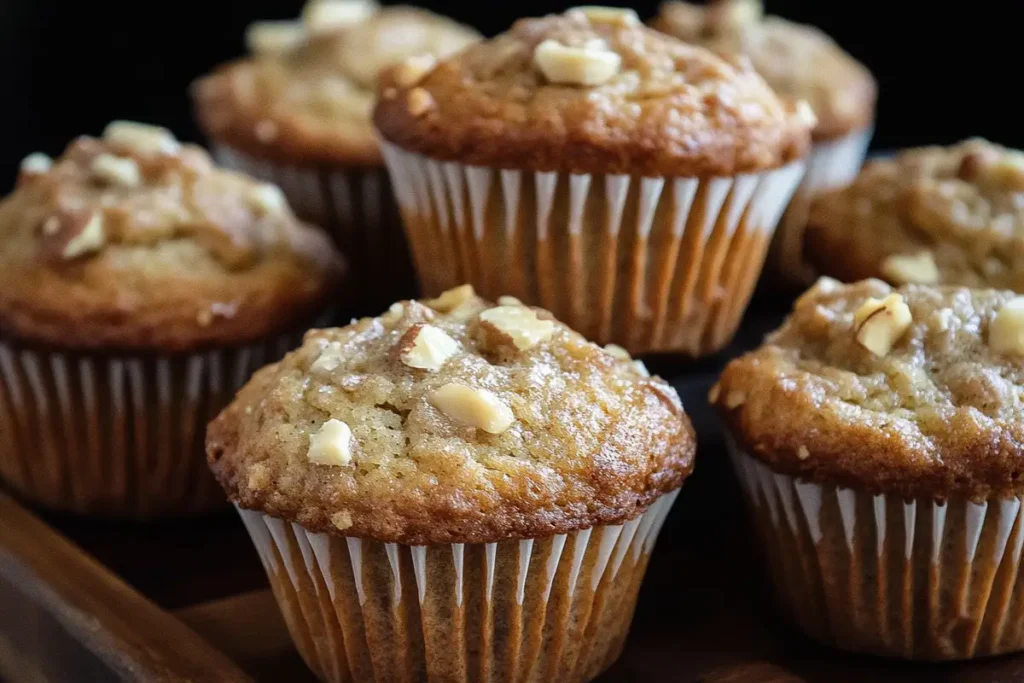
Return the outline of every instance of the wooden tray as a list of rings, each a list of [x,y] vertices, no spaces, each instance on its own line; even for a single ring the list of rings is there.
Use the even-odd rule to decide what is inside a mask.
[[[269,590],[258,559],[236,514],[228,511],[207,518],[155,525],[122,525],[31,513],[0,491],[0,681],[42,683],[126,681],[212,683],[264,681],[302,683],[314,680],[295,652]],[[773,611],[762,569],[751,543],[738,490],[727,465],[717,426],[704,397],[723,360],[719,358],[684,367],[654,358],[648,365],[665,376],[680,376],[676,384],[701,436],[697,473],[689,480],[660,537],[641,595],[631,636],[622,658],[598,683],[699,681],[721,683],[816,681],[898,681],[991,683],[1024,680],[1024,655],[945,665],[923,665],[849,655],[818,646],[783,624]],[[722,358],[753,344],[779,320],[772,314],[753,317],[738,345]]]

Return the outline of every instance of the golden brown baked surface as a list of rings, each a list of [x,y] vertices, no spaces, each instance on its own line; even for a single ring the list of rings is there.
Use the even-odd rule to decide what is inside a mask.
[[[662,494],[678,488],[693,468],[695,434],[674,390],[659,378],[651,378],[617,349],[607,352],[551,319],[547,312],[512,304],[496,307],[465,290],[463,303],[403,302],[381,317],[363,319],[343,329],[310,331],[302,347],[260,371],[210,427],[206,444],[211,467],[231,499],[241,506],[293,521],[311,530],[410,544],[493,541],[544,536],[634,518]],[[448,353],[439,366],[416,362],[416,341],[421,336]],[[529,319],[543,332],[532,336],[503,333],[499,316]],[[328,454],[335,464],[321,464],[323,434],[344,437]]]
[[[163,129],[115,123],[103,139],[80,137],[55,161],[33,154],[24,162],[16,190],[0,203],[0,330],[18,337],[68,348],[109,348],[178,351],[206,345],[248,342],[288,328],[319,310],[341,270],[340,258],[320,232],[296,220],[278,189],[243,175],[216,169],[202,148],[180,144]]]
[[[895,290],[875,279],[846,286],[824,277],[797,301],[791,317],[758,349],[730,363],[710,395],[740,447],[778,471],[828,483],[905,496],[941,497],[955,493],[978,498],[1018,495],[1024,490],[1021,474],[1024,463],[1024,311],[1012,292],[913,285]],[[903,299],[911,317],[908,327],[892,329],[892,348],[880,356],[864,347],[863,314],[854,316],[869,298],[882,299],[894,293]]]
[[[691,176],[730,175],[773,168],[805,155],[814,118],[806,105],[781,101],[743,59],[734,63],[645,27],[635,20],[597,20],[578,9],[559,15],[519,20],[507,33],[472,46],[416,79],[386,79],[374,121],[384,138],[407,150],[467,164],[530,170]]]
[[[808,258],[820,272],[848,282],[875,276],[899,285],[905,282],[950,284],[1024,291],[1024,154],[975,138],[950,147],[928,147],[903,151],[894,158],[870,161],[850,186],[821,194],[811,209],[805,247]]]
[[[220,67],[195,83],[192,90],[197,116],[204,131],[214,142],[229,145],[258,156],[301,164],[334,163],[357,165],[380,165],[380,155],[370,119],[375,98],[376,76],[381,69],[423,52],[443,57],[480,38],[472,29],[421,9],[399,6],[378,10],[363,20],[326,32],[310,34],[305,29],[295,46],[281,51],[258,54]]]
[[[815,141],[826,141],[872,126],[878,88],[871,73],[823,32],[813,26],[794,23],[775,16],[764,16],[761,0],[716,0],[704,5],[673,0],[662,4],[659,16],[652,22],[655,28],[685,41],[728,54],[743,54],[749,57],[755,68],[775,91],[786,97],[807,100],[819,120],[813,134]]]

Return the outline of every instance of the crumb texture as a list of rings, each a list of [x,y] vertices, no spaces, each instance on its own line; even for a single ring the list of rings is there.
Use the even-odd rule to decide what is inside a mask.
[[[453,308],[432,301],[446,313],[419,302],[405,301],[381,317],[362,319],[345,328],[311,331],[300,349],[259,372],[209,428],[207,447],[211,467],[231,499],[242,506],[302,524],[307,529],[409,544],[481,542],[540,537],[635,518],[662,494],[679,487],[692,469],[695,445],[693,431],[674,390],[660,379],[647,377],[633,361],[615,357],[555,321],[550,337],[523,349],[479,317],[494,306],[472,295]],[[310,463],[310,443],[330,419],[343,422],[351,431],[351,462],[341,467]],[[455,349],[435,370],[409,366],[407,353],[424,329],[434,329],[454,343]],[[552,319],[544,310],[531,309],[547,321]]]

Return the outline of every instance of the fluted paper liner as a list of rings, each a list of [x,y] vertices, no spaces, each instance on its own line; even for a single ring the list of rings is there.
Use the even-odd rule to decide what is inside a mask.
[[[431,296],[468,281],[488,299],[508,294],[550,310],[564,322],[599,343],[615,342],[633,352],[672,351],[698,356],[718,350],[732,339],[759,275],[773,231],[804,169],[800,162],[761,174],[706,179],[574,174],[493,169],[438,161],[384,143],[383,148],[423,292]]]
[[[974,502],[964,498],[904,500],[899,496],[874,495],[858,490],[809,482],[774,472],[761,461],[732,449],[732,459],[748,500],[782,608],[810,637],[844,649],[911,659],[940,660],[967,659],[1024,649],[1024,574],[1020,573],[1024,518],[1020,498]]]
[[[855,132],[838,139],[814,144],[807,160],[806,172],[781,220],[770,248],[766,274],[771,277],[779,277],[782,284],[808,286],[813,282],[816,276],[804,254],[804,237],[812,201],[815,195],[827,189],[846,185],[856,177],[862,167],[873,132],[868,129]]]
[[[415,297],[417,290],[409,252],[387,173],[383,167],[303,166],[278,164],[270,160],[262,160],[228,147],[214,145],[213,154],[219,164],[276,185],[283,191],[291,207],[299,217],[324,229],[346,257],[349,267],[349,277],[362,288],[361,305],[385,307],[396,300]]]
[[[377,683],[406,682],[575,683],[592,680],[618,657],[625,642],[641,582],[655,541],[677,493],[663,495],[641,516],[620,526],[601,526],[546,538],[495,543],[411,546],[315,533],[258,512],[239,510],[267,571],[274,593],[301,656],[320,679],[330,683]]]

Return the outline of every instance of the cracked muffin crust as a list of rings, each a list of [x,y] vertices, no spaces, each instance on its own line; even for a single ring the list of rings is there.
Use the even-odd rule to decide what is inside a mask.
[[[287,329],[320,310],[341,269],[340,259],[323,236],[294,218],[278,188],[214,167],[208,155],[199,147],[179,143],[167,130],[128,122],[114,122],[100,139],[80,137],[55,161],[37,153],[25,159],[16,190],[0,204],[0,329],[19,338],[66,348],[150,349],[177,352],[214,344],[244,343]]]
[[[764,16],[761,0],[712,0],[707,6],[678,1],[665,2],[652,25],[657,29],[687,42],[704,46],[724,54],[742,54],[748,57],[757,71],[777,93],[785,97],[807,100],[819,120],[812,134],[816,143],[839,138],[872,125],[878,88],[870,72],[824,33],[813,26],[795,23],[775,16]]]
[[[689,45],[641,25],[633,11],[580,7],[564,14],[518,21],[507,33],[473,45],[434,67],[411,72],[396,69],[382,81],[383,90],[373,119],[382,136],[402,148],[434,158],[484,166],[532,170],[664,176],[729,176],[779,167],[805,154],[814,117],[807,106],[781,101],[745,60],[728,61],[701,47]]]
[[[806,255],[820,272],[849,282],[873,276],[894,283],[943,284],[1024,290],[1024,154],[980,139],[971,139],[949,147],[929,147],[907,150],[893,158],[871,161],[850,186],[821,194],[812,207],[807,234]]]
[[[605,351],[553,319],[548,312],[507,299],[495,307],[464,286],[429,301],[402,301],[380,317],[358,320],[346,328],[310,331],[301,348],[260,371],[210,427],[206,446],[211,467],[230,498],[240,506],[301,524],[307,530],[409,544],[471,543],[548,536],[603,524],[617,524],[638,516],[661,495],[678,488],[693,468],[695,436],[674,390],[614,346]]]
[[[742,451],[767,463],[774,471],[873,493],[941,499],[958,494],[974,500],[1021,495],[1024,490],[1024,362],[1024,300],[1004,291],[911,285],[895,289],[876,279],[845,285],[824,277],[797,302],[789,319],[758,349],[730,363],[710,395]]]

